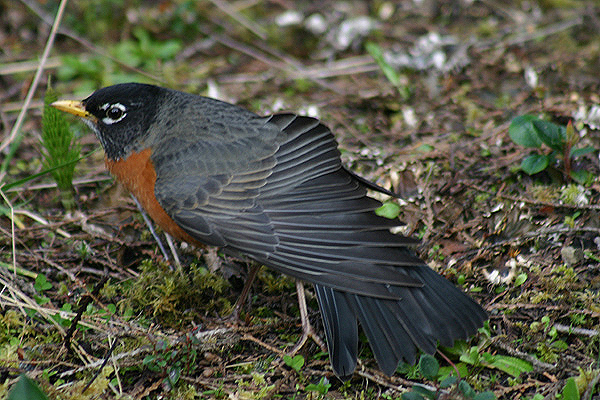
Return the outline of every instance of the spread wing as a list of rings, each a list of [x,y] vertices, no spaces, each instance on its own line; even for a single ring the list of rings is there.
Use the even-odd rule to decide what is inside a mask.
[[[169,145],[177,153],[153,155],[157,176],[155,191],[158,201],[170,216],[188,233],[199,241],[239,251],[276,270],[315,284],[334,370],[339,376],[349,376],[355,368],[358,342],[357,319],[361,322],[382,371],[392,374],[400,359],[413,362],[417,347],[427,352],[434,352],[438,341],[445,345],[474,333],[487,317],[480,307],[446,280],[431,270],[408,248],[417,241],[390,233],[396,222],[376,216],[373,211],[381,203],[366,196],[366,189],[376,187],[345,170],[341,165],[337,144],[329,129],[312,118],[282,114],[266,118],[248,115],[243,122],[221,126],[220,138],[213,132],[198,130],[191,133],[193,140],[166,136],[168,140],[182,140],[181,145]]]
[[[336,143],[330,130],[312,118],[283,114],[267,118],[249,118],[233,128],[223,129],[223,136],[203,135],[204,140],[192,140],[188,137],[169,137],[171,153],[153,155],[157,176],[155,191],[158,201],[165,210],[187,233],[204,243],[233,249],[248,255],[275,269],[300,279],[360,294],[385,298],[397,298],[383,284],[421,286],[422,282],[395,268],[396,265],[423,265],[422,261],[402,248],[417,241],[388,233],[398,223],[376,216],[371,212],[381,204],[366,196],[365,185],[342,168]],[[365,258],[365,249],[380,249],[375,259]],[[397,248],[401,253],[386,251],[384,247]],[[381,264],[377,269],[369,265],[375,260]]]

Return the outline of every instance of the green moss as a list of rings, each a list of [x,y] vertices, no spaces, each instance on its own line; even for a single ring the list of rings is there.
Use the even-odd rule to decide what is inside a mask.
[[[587,198],[585,189],[582,186],[574,184],[570,184],[561,189],[560,198],[564,203],[573,205],[582,204],[582,203],[587,204]]]
[[[558,291],[568,289],[573,289],[573,285],[575,285],[578,283],[579,279],[574,269],[565,265],[560,265],[552,269],[552,281],[554,290]]]
[[[531,304],[540,304],[544,302],[552,299],[553,297],[552,295],[543,291],[537,291],[533,293],[532,294],[530,300]]]
[[[7,310],[4,314],[0,314],[0,343],[4,343],[8,339],[12,337],[16,334],[18,334],[17,329],[23,326],[24,323],[22,314],[21,314],[15,310]]]
[[[293,279],[282,275],[281,274],[272,272],[265,267],[261,267],[257,275],[257,279],[265,286],[264,289],[265,292],[271,294],[285,292],[293,289],[295,284]]]
[[[536,201],[548,203],[554,202],[558,199],[559,195],[557,188],[553,186],[541,185],[534,185],[529,188],[528,191],[534,200]]]
[[[195,264],[191,264],[188,271],[181,269],[170,271],[165,264],[155,264],[149,260],[142,262],[140,278],[132,282],[130,289],[126,291],[125,300],[120,305],[122,309],[132,307],[136,313],[140,311],[157,322],[167,326],[175,327],[183,325],[194,319],[197,313],[209,314],[215,312],[222,315],[231,309],[231,300],[223,296],[230,284],[221,276],[210,272],[205,267]],[[190,312],[186,310],[193,310],[198,312]]]
[[[555,349],[547,343],[543,341],[537,344],[536,348],[539,354],[542,361],[550,363],[554,363],[558,360],[558,356]]]
[[[197,389],[193,386],[189,384],[181,384],[175,388],[172,394],[172,398],[184,400],[194,400],[200,398],[202,398],[201,393],[198,393]]]

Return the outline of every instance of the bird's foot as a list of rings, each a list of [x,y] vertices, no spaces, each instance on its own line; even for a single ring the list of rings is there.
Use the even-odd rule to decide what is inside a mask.
[[[324,352],[328,352],[327,347],[323,340],[316,334],[309,320],[308,315],[303,283],[297,280],[296,283],[296,287],[298,298],[300,314],[303,332],[301,337],[299,340],[289,353],[291,355],[296,354],[304,345],[310,337],[320,348]]]
[[[252,264],[249,268],[248,275],[245,283],[241,293],[232,310],[232,311],[228,317],[224,318],[225,321],[235,325],[238,325],[241,321],[239,317],[240,312],[246,301],[247,300],[249,291],[255,278],[260,266],[256,264]]]

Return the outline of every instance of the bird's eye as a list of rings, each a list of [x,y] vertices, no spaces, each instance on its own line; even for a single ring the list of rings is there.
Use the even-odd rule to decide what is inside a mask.
[[[126,107],[119,103],[109,105],[105,105],[106,112],[105,113],[106,117],[101,120],[106,124],[112,124],[118,122],[123,119],[126,115]]]
[[[112,119],[114,120],[118,120],[123,114],[123,112],[120,108],[113,106],[107,112],[107,116]]]

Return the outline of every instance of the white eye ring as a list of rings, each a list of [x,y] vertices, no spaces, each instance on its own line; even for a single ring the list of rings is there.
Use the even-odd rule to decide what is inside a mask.
[[[127,115],[125,106],[119,103],[109,104],[111,103],[105,103],[101,108],[102,110],[106,110],[106,117],[102,119],[102,122],[108,125],[116,123],[120,121]],[[112,112],[113,116],[109,116]]]

